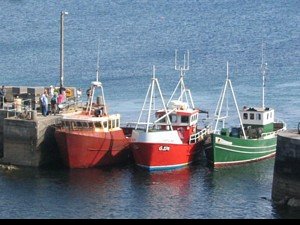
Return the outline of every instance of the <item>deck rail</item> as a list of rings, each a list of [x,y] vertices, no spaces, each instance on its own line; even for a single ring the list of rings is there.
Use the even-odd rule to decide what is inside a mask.
[[[206,135],[210,134],[210,129],[209,127],[207,128],[208,127],[204,128],[198,132],[190,136],[189,144],[194,143],[196,143],[204,139]]]

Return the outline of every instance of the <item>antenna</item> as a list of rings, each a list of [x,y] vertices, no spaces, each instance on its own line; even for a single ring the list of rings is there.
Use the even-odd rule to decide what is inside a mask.
[[[264,102],[265,94],[265,77],[267,68],[267,64],[268,63],[264,62],[264,49],[265,45],[266,44],[262,43],[262,51],[261,56],[262,60],[261,64],[262,80],[263,81],[262,84],[262,107],[264,110],[265,106]]]
[[[183,72],[181,71],[188,71],[189,69],[189,52],[187,49],[187,51],[184,55],[184,61],[183,66],[177,65],[177,51],[178,51],[176,48],[175,53],[175,70]],[[181,75],[184,75],[182,72]]]
[[[155,79],[155,73],[156,69],[154,64],[152,68],[153,70],[153,79]]]
[[[177,70],[177,52],[178,50],[176,48],[175,53],[175,70]]]
[[[229,78],[229,64],[227,60],[227,81]]]
[[[96,76],[96,80],[98,83],[99,75],[99,52],[100,38],[98,38],[98,42],[97,57],[97,61]]]

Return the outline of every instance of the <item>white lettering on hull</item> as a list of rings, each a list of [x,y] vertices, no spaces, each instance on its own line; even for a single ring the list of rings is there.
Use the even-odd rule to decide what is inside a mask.
[[[168,146],[159,146],[159,149],[157,150],[162,151],[169,151],[170,149],[170,147]]]

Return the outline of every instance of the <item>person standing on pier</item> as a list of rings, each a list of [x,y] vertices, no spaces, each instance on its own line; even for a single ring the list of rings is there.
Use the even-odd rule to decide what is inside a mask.
[[[50,89],[49,87],[50,92],[49,95],[50,93],[50,97],[51,99],[54,95],[54,90],[55,90],[53,86],[54,85],[50,85]]]
[[[3,108],[4,104],[4,103],[6,100],[6,90],[4,84],[0,90],[0,108]]]
[[[47,91],[45,88],[44,92],[41,97],[41,101],[42,113],[43,116],[47,116],[48,108],[48,96]]]
[[[51,114],[56,115],[57,111],[57,94],[58,93],[54,92],[53,97],[52,97],[50,102],[51,104]]]

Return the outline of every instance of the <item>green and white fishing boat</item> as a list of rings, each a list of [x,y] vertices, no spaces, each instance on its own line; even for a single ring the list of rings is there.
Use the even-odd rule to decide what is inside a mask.
[[[229,78],[228,61],[227,64],[227,78],[219,99],[215,113],[215,121],[214,128],[211,134],[211,146],[205,150],[206,156],[209,162],[216,168],[224,167],[257,161],[269,158],[275,156],[277,140],[277,133],[280,131],[286,130],[286,125],[283,121],[275,120],[275,111],[273,108],[265,107],[264,102],[265,74],[267,64],[262,63],[263,86],[262,89],[262,106],[258,107],[247,107],[245,106],[241,109],[239,109],[231,81]],[[228,116],[228,107],[225,115],[221,116],[225,96],[229,97],[226,90],[230,87],[232,96],[238,116],[239,124],[238,126],[229,128],[225,126],[225,121]],[[220,121],[222,121],[222,126],[218,126]]]

